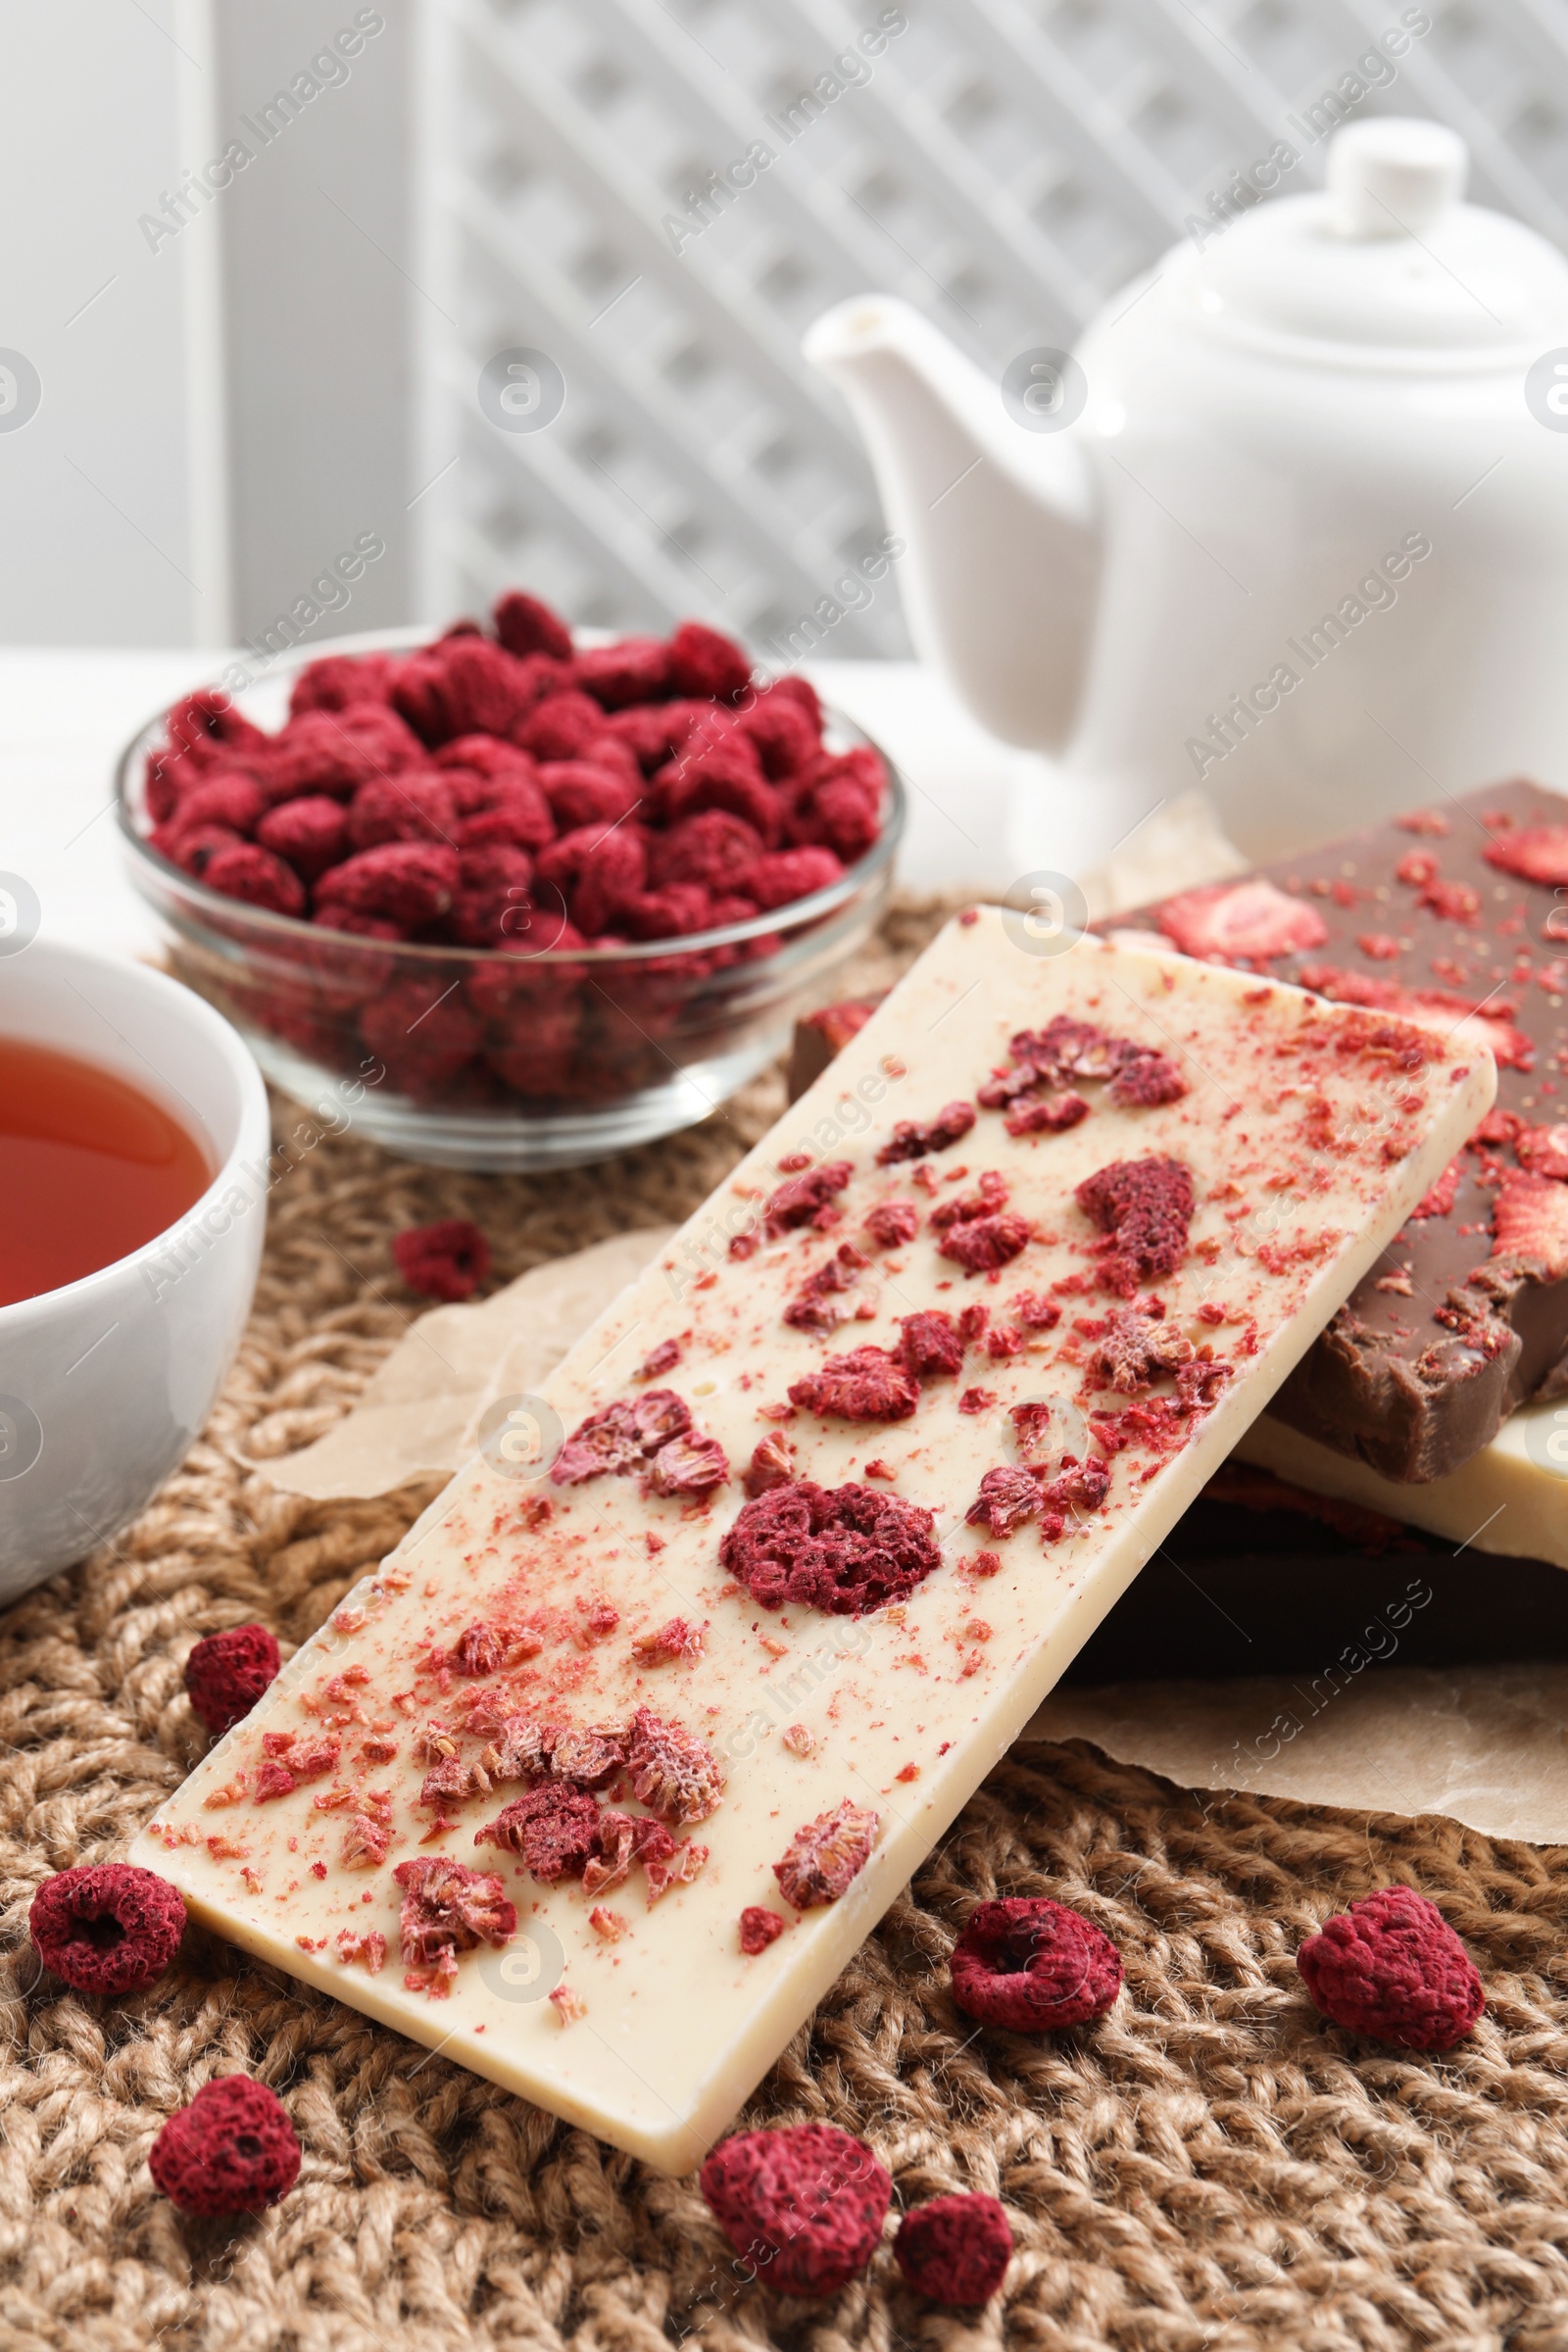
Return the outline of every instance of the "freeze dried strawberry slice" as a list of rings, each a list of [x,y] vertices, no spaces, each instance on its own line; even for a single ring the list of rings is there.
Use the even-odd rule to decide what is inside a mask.
[[[1190,1222],[1196,1205],[1192,1175],[1179,1159],[1152,1155],[1139,1160],[1113,1162],[1082,1182],[1074,1192],[1079,1205],[1107,1238],[1095,1250],[1101,1260],[1101,1278],[1105,1287],[1131,1298],[1141,1278],[1174,1271],[1186,1256]]]
[[[1488,863],[1527,881],[1555,886],[1568,884],[1568,825],[1526,826],[1492,839],[1484,853]]]
[[[773,1871],[785,1898],[797,1911],[822,1906],[840,1898],[863,1867],[877,1840],[881,1824],[877,1813],[847,1798],[798,1831]]]
[[[787,1393],[790,1402],[823,1416],[834,1416],[855,1421],[900,1421],[913,1414],[919,1399],[918,1385],[896,1356],[878,1348],[867,1347],[825,1360],[818,1370],[790,1385]],[[966,1226],[957,1232],[974,1230]]]
[[[1548,1127],[1524,1126],[1516,1136],[1514,1148],[1522,1166],[1534,1175],[1568,1181],[1568,1122]]]
[[[1158,910],[1158,928],[1186,954],[1199,957],[1266,959],[1322,947],[1330,934],[1318,911],[1261,878],[1207,886],[1171,899]]]
[[[1494,1256],[1503,1255],[1541,1265],[1544,1280],[1555,1281],[1568,1274],[1568,1187],[1544,1175],[1509,1171],[1497,1196],[1494,1215]]]
[[[942,1563],[931,1511],[854,1483],[829,1490],[805,1480],[765,1491],[745,1505],[720,1545],[720,1560],[726,1572],[767,1609],[797,1601],[838,1615],[860,1616],[906,1597]]]

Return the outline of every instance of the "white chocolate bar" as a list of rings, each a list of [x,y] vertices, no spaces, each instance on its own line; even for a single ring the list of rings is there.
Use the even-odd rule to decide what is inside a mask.
[[[238,1943],[661,2168],[683,2172],[710,2144],[1105,1613],[1484,1112],[1495,1086],[1489,1057],[1219,967],[1152,958],[1099,941],[1041,956],[990,908],[952,923],[849,1049],[597,1323],[544,1388],[457,1477],[377,1576],[362,1584],[136,1840],[132,1858],[174,1881],[200,1918]],[[701,1740],[724,1783],[710,1813],[697,1782],[670,1887],[654,1906],[643,1868],[595,1897],[569,1878],[546,1884],[478,1833],[529,1785],[514,1777],[476,1796],[418,1802],[442,1736],[480,1779],[518,1771],[497,1722],[619,1728],[640,1705]],[[933,1512],[938,1563],[901,1601],[858,1618],[792,1601],[767,1609],[719,1561],[755,1446],[773,1435],[795,1446],[793,1474],[831,1489],[852,1482]],[[898,1121],[924,1123],[1009,1066],[1009,1037],[1068,1014],[1176,1064],[1189,1089],[1179,1100],[1118,1108],[1102,1074],[1069,1079],[1090,1110],[1064,1131],[1014,1135],[992,1108],[960,1140],[914,1162],[876,1163]],[[635,1474],[558,1484],[515,1434],[560,1425],[655,1388],[676,1391],[732,1473],[707,1502],[649,1493]],[[1075,1201],[1075,1188],[1111,1162],[1180,1159],[1197,1195],[1184,1255],[1141,1284],[1176,1377],[1118,1355],[1128,1388],[1110,1388],[1102,1354],[1131,1263]],[[956,1377],[925,1377],[908,1418],[852,1421],[787,1402],[788,1388],[853,1348],[899,1347],[899,1317],[981,1305],[1007,1335],[997,1357],[977,1339]],[[400,1958],[398,1866],[435,1856],[489,1874],[518,1916],[509,1941],[452,1951],[438,1967]],[[1003,1178],[1030,1238],[994,1279],[939,1252],[942,1204],[974,1198],[983,1173]],[[837,1898],[798,1911],[774,1875],[800,1831],[847,1805],[870,1851]],[[831,1229],[759,1227],[770,1198],[802,1161],[852,1163]],[[965,1520],[983,1476],[1029,1457],[1055,1499],[1006,1536]],[[785,1323],[784,1307],[847,1241],[869,1259],[844,1298],[857,1316],[828,1335]],[[875,1247],[865,1213],[890,1198],[915,1203],[921,1230],[903,1246]],[[700,1632],[702,1653],[652,1663],[646,1642],[674,1617]],[[789,1923],[756,1957],[739,1948],[739,1914],[760,1905]],[[484,1674],[485,1644],[459,1641],[474,1625],[504,1629],[506,1662]],[[625,1773],[594,1801],[642,1818]],[[270,1777],[292,1750],[306,1778],[270,1797]],[[639,1383],[650,1350],[672,1339],[679,1362]],[[1083,1463],[1104,1460],[1109,1488],[1097,1505]]]
[[[1417,1485],[1387,1480],[1364,1464],[1264,1414],[1248,1430],[1236,1449],[1240,1457],[1306,1490],[1357,1504],[1452,1540],[1461,1548],[1542,1560],[1568,1569],[1568,1398],[1520,1407],[1503,1422],[1493,1440],[1455,1472]]]

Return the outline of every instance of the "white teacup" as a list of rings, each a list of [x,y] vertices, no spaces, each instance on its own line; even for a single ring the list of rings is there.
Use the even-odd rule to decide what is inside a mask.
[[[201,998],[152,969],[35,938],[21,951],[0,956],[0,1035],[53,1048],[106,1068],[162,1102],[201,1142],[216,1172],[208,1189],[175,1225],[128,1255],[66,1286],[0,1308],[0,1603],[117,1535],[180,1461],[203,1425],[237,1348],[254,1291],[265,1228],[270,1123],[265,1088],[250,1054],[232,1027]]]

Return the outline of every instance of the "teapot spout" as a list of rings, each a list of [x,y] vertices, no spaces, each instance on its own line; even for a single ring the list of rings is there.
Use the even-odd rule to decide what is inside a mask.
[[[1058,751],[1071,732],[1085,674],[1099,583],[1100,530],[1092,472],[1071,430],[1027,431],[1007,415],[998,389],[911,307],[890,296],[865,296],[840,304],[816,320],[805,338],[804,353],[844,390],[869,450],[889,527],[907,547],[900,565],[906,611],[916,652],[940,667],[979,720],[1005,742],[1045,751]]]

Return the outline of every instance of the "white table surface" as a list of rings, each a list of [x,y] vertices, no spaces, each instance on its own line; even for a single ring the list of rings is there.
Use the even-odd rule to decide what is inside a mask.
[[[21,874],[39,896],[44,934],[134,956],[157,950],[158,929],[125,878],[112,803],[113,771],[121,747],[152,712],[222,669],[222,660],[210,652],[0,649],[0,871]],[[1012,877],[1004,839],[1007,797],[1018,786],[1050,789],[1047,762],[998,743],[970,720],[937,680],[914,663],[818,663],[809,672],[820,690],[886,747],[910,785],[910,819],[900,863],[901,879],[913,891],[1003,889]]]

